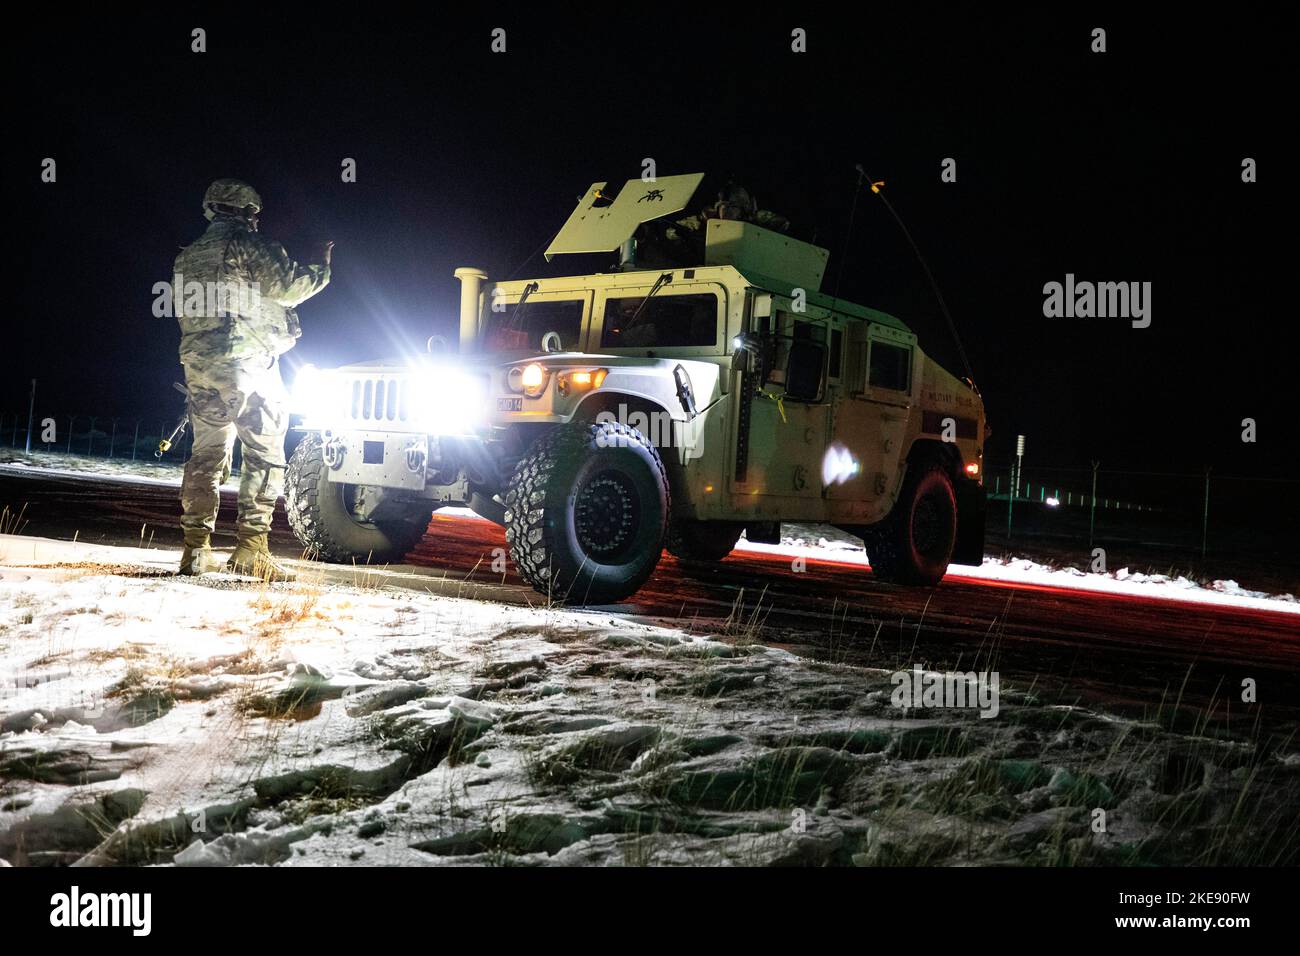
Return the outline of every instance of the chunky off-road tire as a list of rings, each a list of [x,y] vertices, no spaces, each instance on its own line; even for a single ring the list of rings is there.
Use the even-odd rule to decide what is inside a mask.
[[[660,454],[640,431],[615,422],[576,422],[553,429],[539,438],[517,466],[506,493],[506,537],[514,563],[526,581],[553,600],[593,604],[616,602],[636,592],[652,573],[662,552],[670,508],[669,486]]]
[[[309,434],[297,446],[287,465],[285,483],[286,513],[291,528],[310,556],[330,562],[372,564],[399,561],[423,538],[433,509],[421,503],[412,503],[401,516],[380,522],[363,522],[352,515],[345,500],[350,486],[330,481],[322,455],[322,444],[318,435]]]
[[[683,561],[718,562],[728,556],[734,548],[744,528],[742,523],[719,521],[701,521],[681,519],[672,522],[665,548],[673,555]]]
[[[957,508],[951,478],[939,465],[932,465],[909,471],[899,498],[887,519],[869,533],[865,540],[870,564],[876,577],[882,580],[901,584],[936,585],[946,573],[956,540]]]

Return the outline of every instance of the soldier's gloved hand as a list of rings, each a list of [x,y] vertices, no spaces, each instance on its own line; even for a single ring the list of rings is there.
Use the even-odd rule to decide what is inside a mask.
[[[324,243],[323,252],[323,264],[327,266],[331,265],[332,249],[334,245],[334,240],[329,240]]]

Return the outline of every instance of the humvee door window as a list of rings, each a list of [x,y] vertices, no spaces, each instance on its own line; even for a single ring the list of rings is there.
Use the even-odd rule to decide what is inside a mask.
[[[872,341],[870,347],[869,386],[904,392],[908,391],[910,387],[911,350],[879,341]]]
[[[797,341],[806,340],[821,343],[825,341],[825,329],[821,326],[802,321],[798,321],[793,324],[792,337]]]
[[[563,351],[579,349],[584,301],[580,300],[539,300],[530,297],[520,309],[512,302],[501,312],[487,311],[487,325],[483,341],[486,350],[496,352],[523,351],[541,351],[542,337],[551,330],[559,334]]]
[[[831,378],[840,378],[842,373],[841,369],[843,345],[843,331],[839,329],[831,329],[831,341],[829,357],[828,374]]]
[[[606,299],[602,339],[602,348],[655,348],[693,346],[712,346],[717,344],[718,298],[713,293],[677,295],[659,293],[646,301],[644,297]]]

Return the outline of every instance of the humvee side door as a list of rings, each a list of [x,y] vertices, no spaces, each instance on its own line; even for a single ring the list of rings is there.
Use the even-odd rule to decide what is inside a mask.
[[[832,391],[825,374],[831,330],[830,314],[826,310],[810,306],[800,314],[791,310],[787,299],[774,299],[773,316],[754,318],[751,329],[768,342],[770,370],[766,385],[747,400],[750,406],[746,417],[743,390],[737,387],[736,394],[741,397],[734,414],[733,467],[730,478],[732,494],[741,510],[753,503],[752,513],[759,516],[769,514],[786,520],[820,518],[822,514],[822,464],[825,452]],[[743,443],[738,456],[736,443]]]
[[[833,446],[844,449],[857,467],[855,474],[828,487],[832,519],[845,523],[873,523],[888,514],[898,490],[898,474],[916,389],[918,355],[914,335],[877,323],[852,322],[848,331],[850,335],[843,391],[833,410],[830,441]]]

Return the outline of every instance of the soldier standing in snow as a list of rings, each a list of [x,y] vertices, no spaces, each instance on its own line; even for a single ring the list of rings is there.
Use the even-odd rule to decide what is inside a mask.
[[[319,292],[329,281],[332,243],[326,243],[322,264],[301,265],[290,259],[283,246],[257,232],[262,201],[253,187],[236,179],[218,179],[206,191],[202,206],[210,225],[198,240],[181,250],[174,265],[176,310],[181,329],[180,359],[185,371],[193,433],[192,455],[185,467],[181,493],[184,546],[179,573],[192,576],[221,567],[209,546],[220,502],[219,485],[228,470],[236,436],[243,444],[242,471],[238,498],[237,545],[225,569],[273,580],[291,580],[293,576],[271,559],[267,542],[275,504],[281,492],[285,467],[284,444],[289,415],[278,357],[292,348],[301,333],[294,307]]]

